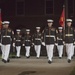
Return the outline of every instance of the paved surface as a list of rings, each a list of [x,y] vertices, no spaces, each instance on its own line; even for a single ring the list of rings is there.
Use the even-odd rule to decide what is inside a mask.
[[[67,63],[67,61],[65,57],[61,59],[58,59],[58,57],[54,57],[53,59],[53,63],[52,64],[48,64],[47,62],[47,58],[46,57],[42,57],[39,59],[34,58],[36,57],[31,57],[28,59],[27,59],[24,57],[23,57],[19,59],[13,58],[15,59],[11,59],[10,63],[5,63],[7,64],[3,63],[0,59],[0,75],[70,75],[70,74],[73,69],[75,65],[75,58],[73,59],[71,63]]]

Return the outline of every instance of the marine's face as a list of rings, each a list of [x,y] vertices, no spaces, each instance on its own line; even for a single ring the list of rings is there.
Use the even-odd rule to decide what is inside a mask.
[[[59,32],[62,32],[62,30],[59,30]]]
[[[38,29],[35,31],[40,32],[40,30]]]
[[[30,34],[30,32],[25,32],[28,34]]]
[[[71,22],[67,22],[67,26],[70,27],[72,23]]]
[[[6,23],[4,27],[7,28],[10,26],[7,24]]]
[[[54,24],[52,22],[50,23],[48,23],[48,27],[50,27]]]
[[[20,32],[17,32],[17,34],[20,34]]]

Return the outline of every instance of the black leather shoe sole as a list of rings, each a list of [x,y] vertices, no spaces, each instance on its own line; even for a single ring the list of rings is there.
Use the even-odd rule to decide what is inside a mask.
[[[72,60],[68,59],[68,63],[71,63],[71,61]]]
[[[51,64],[53,62],[49,60],[48,63]]]

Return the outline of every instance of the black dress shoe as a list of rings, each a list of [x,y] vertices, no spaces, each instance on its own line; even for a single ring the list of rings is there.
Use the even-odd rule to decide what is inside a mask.
[[[8,59],[7,62],[10,62],[10,59]]]
[[[59,57],[60,60],[62,57]]]
[[[4,59],[2,59],[2,62],[4,62]]]
[[[72,60],[68,59],[68,63],[71,63],[71,61]]]
[[[30,58],[30,56],[26,56],[26,58]]]
[[[49,60],[48,63],[51,64],[53,62]]]
[[[5,60],[2,62],[7,63],[7,61]]]

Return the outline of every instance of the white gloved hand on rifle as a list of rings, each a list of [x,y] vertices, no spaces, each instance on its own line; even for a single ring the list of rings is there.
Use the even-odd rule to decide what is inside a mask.
[[[42,45],[45,46],[45,42],[42,42]]]
[[[55,43],[56,47],[58,44],[59,43]]]
[[[22,46],[25,46],[25,44],[22,44]]]

